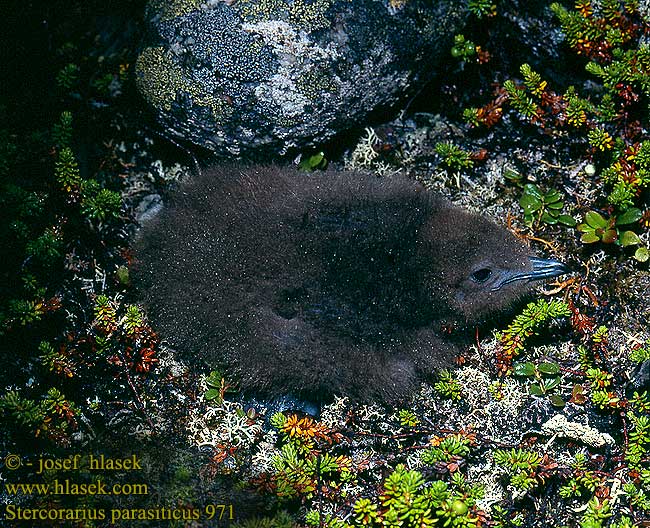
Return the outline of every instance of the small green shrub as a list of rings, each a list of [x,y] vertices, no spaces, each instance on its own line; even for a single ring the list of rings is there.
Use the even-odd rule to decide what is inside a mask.
[[[475,16],[480,19],[486,17],[490,17],[496,15],[497,9],[496,0],[468,0],[468,8],[471,13]]]
[[[543,193],[536,184],[526,184],[522,195],[519,202],[524,212],[524,222],[530,227],[537,226],[541,223],[552,225],[557,224],[561,224],[572,227],[577,224],[576,220],[572,217],[562,213],[564,206],[561,193],[555,189],[550,189]]]
[[[476,55],[476,45],[471,41],[465,39],[464,35],[460,34],[456,34],[454,38],[454,44],[451,50],[451,55],[455,58],[459,58],[463,60],[468,60]]]
[[[81,183],[81,178],[77,162],[72,150],[68,147],[64,147],[59,151],[58,158],[55,165],[55,176],[60,188],[68,193],[79,188]]]
[[[530,362],[514,363],[514,375],[529,378],[534,381],[529,388],[530,394],[536,396],[548,396],[551,403],[557,407],[563,407],[565,404],[561,396],[557,394],[553,394],[553,391],[559,387],[561,382],[560,369],[559,364],[552,362],[541,362],[537,364]]]
[[[108,220],[117,218],[121,209],[122,201],[119,193],[106,189],[102,189],[95,180],[86,180],[81,187],[82,196],[81,203],[81,211],[83,215],[89,219],[104,222]]]
[[[442,158],[442,162],[449,170],[461,170],[470,168],[474,166],[474,161],[470,153],[464,150],[460,147],[450,142],[440,142],[435,145],[435,152]]]
[[[449,370],[444,369],[439,372],[438,375],[439,380],[434,384],[434,390],[444,398],[446,398],[458,401],[461,397],[461,391],[462,389],[459,381],[455,378]]]
[[[638,235],[632,230],[622,230],[620,226],[625,226],[638,222],[642,216],[642,210],[635,208],[630,208],[617,217],[614,216],[606,218],[596,211],[590,211],[586,213],[583,223],[579,224],[576,228],[582,233],[581,240],[583,243],[588,244],[599,242],[606,244],[615,244],[623,248],[637,246],[643,243]],[[642,263],[648,260],[648,251],[645,245],[637,248],[634,254],[634,258]]]
[[[520,315],[516,317],[506,330],[497,333],[497,338],[500,342],[500,347],[497,356],[499,370],[504,373],[511,371],[513,358],[520,354],[525,348],[526,340],[537,334],[540,327],[551,319],[561,317],[568,317],[572,314],[568,305],[562,301],[541,299],[537,301],[529,303]]]

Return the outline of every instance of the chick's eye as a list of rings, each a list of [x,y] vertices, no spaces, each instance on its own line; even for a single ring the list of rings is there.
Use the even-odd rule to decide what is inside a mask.
[[[472,281],[479,283],[483,283],[487,281],[491,276],[492,272],[489,268],[482,268],[472,273],[470,277]]]

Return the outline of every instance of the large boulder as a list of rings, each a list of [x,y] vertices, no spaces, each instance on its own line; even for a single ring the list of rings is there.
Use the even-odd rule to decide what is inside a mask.
[[[295,147],[303,148],[323,142],[338,132],[361,124],[371,111],[397,102],[410,94],[417,83],[432,76],[437,61],[449,53],[454,34],[465,17],[465,0],[150,0],[146,14],[150,34],[136,62],[136,80],[138,89],[170,133],[219,153],[237,156],[254,152],[283,154]]]

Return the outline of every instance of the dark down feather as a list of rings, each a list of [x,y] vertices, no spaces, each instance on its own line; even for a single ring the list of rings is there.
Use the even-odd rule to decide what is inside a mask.
[[[334,171],[306,174],[288,167],[214,167],[175,193],[165,210],[143,227],[135,243],[136,265],[133,274],[135,285],[161,335],[177,349],[216,366],[227,365],[229,379],[238,379],[241,389],[269,396],[289,393],[309,397],[327,397],[342,393],[356,398],[389,400],[406,396],[425,375],[452,364],[458,349],[443,327],[469,327],[508,307],[525,293],[530,280],[558,275],[567,270],[557,262],[530,258],[526,247],[503,228],[483,218],[457,208],[405,177],[383,178]]]

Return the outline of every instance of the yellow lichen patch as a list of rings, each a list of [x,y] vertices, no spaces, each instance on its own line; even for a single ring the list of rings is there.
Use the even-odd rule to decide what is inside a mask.
[[[307,3],[303,0],[296,0],[291,7],[289,17],[289,22],[301,29],[308,31],[312,31],[324,28],[329,27],[331,23],[325,15],[326,11],[332,4],[332,0],[323,0],[312,3]]]
[[[200,106],[210,108],[213,117],[217,124],[222,124],[233,114],[233,108],[228,97],[226,96],[215,96],[211,94],[204,93],[201,95],[196,89],[195,91],[189,91],[192,96],[195,103]]]
[[[218,123],[223,123],[232,113],[232,108],[227,97],[213,94],[201,89],[197,84],[192,84],[185,78],[182,68],[173,62],[167,51],[161,47],[149,47],[142,51],[136,62],[136,82],[139,90],[150,104],[157,109],[169,111],[179,92],[186,92],[195,104],[208,108],[212,111],[213,116]]]
[[[235,6],[243,18],[255,21],[266,20],[270,20],[274,18],[284,18],[283,13],[285,16],[288,9],[286,1],[282,0],[240,0]]]
[[[140,92],[153,107],[160,109],[171,110],[171,103],[175,100],[178,90],[184,87],[181,68],[172,62],[164,48],[160,47],[148,47],[143,50],[136,61],[136,83]]]
[[[324,68],[320,69],[318,67],[305,71],[296,81],[296,85],[300,92],[312,101],[317,100],[322,97],[323,93],[329,93],[336,94],[339,90],[339,86],[333,77],[333,74]]]
[[[408,2],[408,0],[390,0],[389,3],[392,8],[396,9],[400,9],[404,7]]]
[[[184,15],[200,9],[203,0],[152,0],[148,7],[160,13],[162,21],[170,20]]]
[[[307,31],[312,31],[330,26],[330,22],[326,16],[326,12],[333,3],[333,0],[318,0],[310,3],[304,0],[296,0],[292,2],[285,0],[240,0],[236,5],[239,12],[244,18],[252,21],[281,20],[289,22],[297,28]]]

